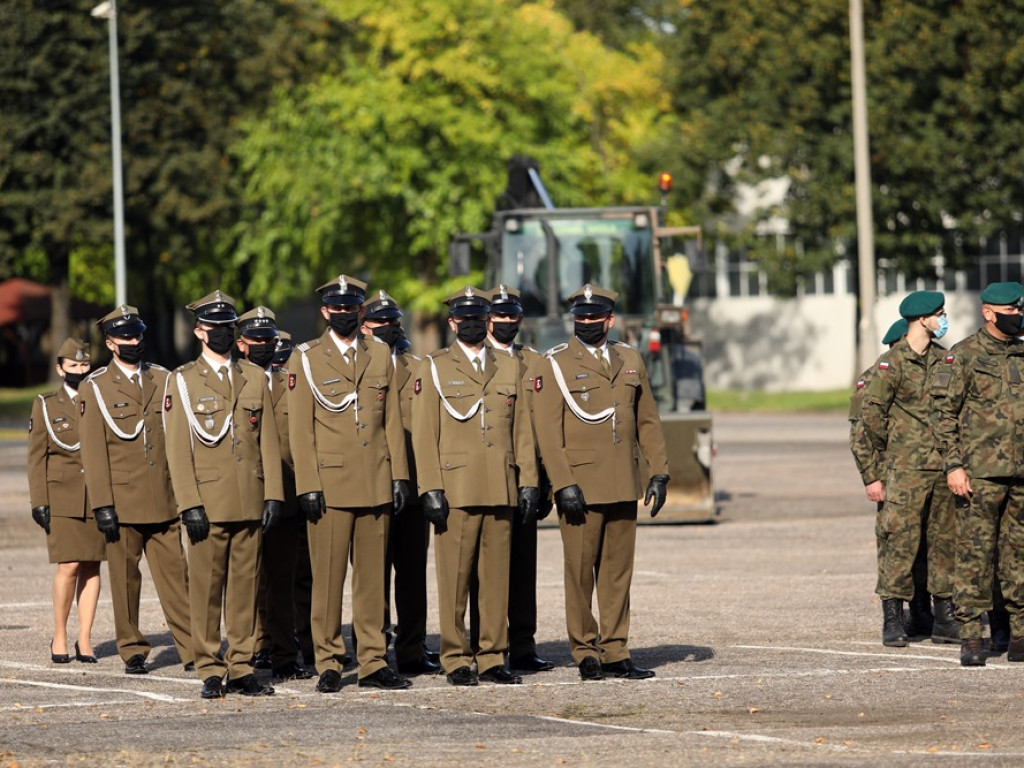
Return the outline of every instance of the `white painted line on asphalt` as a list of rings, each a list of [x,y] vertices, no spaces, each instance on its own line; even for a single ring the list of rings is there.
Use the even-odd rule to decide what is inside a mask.
[[[539,715],[526,715],[532,719],[535,719],[559,723],[564,723],[600,729],[605,729],[641,733],[669,735],[676,736],[680,732],[668,730],[622,726],[603,723],[597,723],[573,719]]]
[[[727,738],[731,740],[761,742],[759,743],[781,744],[809,748],[823,749],[828,751],[845,752],[855,751],[844,745],[812,742],[769,736],[759,734],[725,731],[688,731],[688,735],[709,736],[720,738]]]
[[[93,693],[114,693],[130,695],[156,701],[172,703],[190,701],[187,699],[182,699],[155,693],[116,688],[106,688],[87,686],[24,680],[13,678],[0,678],[0,683],[7,683],[15,685],[77,691],[85,691]]]
[[[811,653],[827,655],[881,658],[888,658],[896,660],[919,659],[919,660],[936,661],[959,665],[959,656],[954,657],[905,653],[873,653],[816,648],[777,646],[736,645],[731,647],[738,649],[757,650],[766,650],[788,652]]]
[[[0,610],[16,608],[35,608],[39,607],[52,608],[52,601],[48,600],[44,601],[40,601],[13,603],[0,603]],[[159,597],[140,598],[140,603],[159,602]],[[112,604],[111,598],[102,598],[97,602],[100,604]]]
[[[30,712],[40,710],[62,708],[93,707],[98,707],[114,705],[135,703],[133,699],[111,699],[113,700],[74,702],[48,703],[25,705],[27,704],[16,704],[12,706],[0,708],[0,711],[13,711]]]

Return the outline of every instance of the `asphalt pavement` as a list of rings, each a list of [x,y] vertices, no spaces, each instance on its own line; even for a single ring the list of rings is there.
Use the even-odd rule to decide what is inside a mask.
[[[212,702],[199,699],[200,681],[178,663],[150,581],[144,583],[141,625],[154,642],[150,675],[127,676],[114,650],[109,594],[105,584],[93,637],[99,664],[51,665],[47,649],[52,623],[49,593],[52,575],[41,531],[30,521],[23,442],[0,444],[0,764],[139,766],[403,765],[516,766],[726,765],[867,766],[1018,766],[1024,763],[1024,667],[995,656],[985,668],[960,668],[957,647],[920,642],[899,650],[880,644],[881,608],[874,594],[874,509],[864,496],[847,447],[845,414],[726,414],[715,418],[717,488],[721,513],[712,525],[645,526],[639,531],[632,599],[631,645],[635,662],[658,672],[650,681],[581,682],[565,644],[560,543],[557,528],[541,529],[539,548],[539,652],[559,664],[554,671],[527,676],[523,685],[453,688],[441,677],[415,678],[412,689],[376,693],[356,686],[353,668],[340,694],[316,694],[311,681],[281,683],[274,697],[253,700],[235,696]],[[433,613],[428,627],[435,647],[437,622]]]

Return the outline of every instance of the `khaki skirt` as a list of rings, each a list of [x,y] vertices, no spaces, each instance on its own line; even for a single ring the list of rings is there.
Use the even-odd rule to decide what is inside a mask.
[[[51,516],[50,526],[51,532],[46,537],[50,563],[101,561],[106,561],[105,547],[106,543],[104,534],[98,530],[95,520],[91,518],[75,518]]]

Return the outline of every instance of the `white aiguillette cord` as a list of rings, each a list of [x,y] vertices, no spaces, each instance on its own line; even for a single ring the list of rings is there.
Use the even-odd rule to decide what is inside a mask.
[[[308,358],[305,352],[300,352],[303,371],[315,399],[322,407],[331,412],[338,413],[343,412],[354,404],[353,414],[358,421],[358,390],[352,392],[345,396],[340,402],[336,403],[328,399],[317,387],[314,382]]]
[[[427,357],[430,362],[433,383],[443,405],[446,411],[454,418],[459,421],[467,421],[475,415],[480,409],[483,403],[482,396],[464,415],[456,410],[448,401],[444,395],[440,384],[438,372],[434,361],[432,357],[428,355]],[[481,412],[481,421],[483,418],[483,412]]]
[[[177,373],[177,384],[183,407],[192,432],[201,442],[209,447],[217,445],[227,433],[230,428],[233,432],[233,412],[229,409],[219,434],[214,435],[204,430],[199,424],[193,412],[187,386],[182,375]]]
[[[77,452],[80,448],[80,442],[70,445],[65,443],[58,439],[54,432],[48,415],[48,411],[45,398],[40,396],[44,420],[47,431],[51,439],[56,445],[65,450],[71,452]]]
[[[133,433],[128,433],[120,429],[118,425],[113,420],[109,413],[98,386],[96,385],[95,381],[90,380],[89,382],[92,386],[96,397],[96,401],[100,411],[105,421],[109,427],[117,436],[123,440],[131,440],[137,437],[140,433],[143,427],[144,421],[140,418]]]
[[[568,407],[579,420],[589,424],[600,424],[612,417],[614,426],[615,407],[610,407],[596,414],[591,414],[583,410],[576,402],[568,390],[562,371],[553,356],[549,356],[556,382]]]

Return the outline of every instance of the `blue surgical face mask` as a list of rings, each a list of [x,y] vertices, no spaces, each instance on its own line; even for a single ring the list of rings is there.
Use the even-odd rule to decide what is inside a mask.
[[[937,328],[934,332],[934,339],[940,339],[948,332],[949,326],[949,320],[947,316],[943,315],[938,317],[938,324]]]

